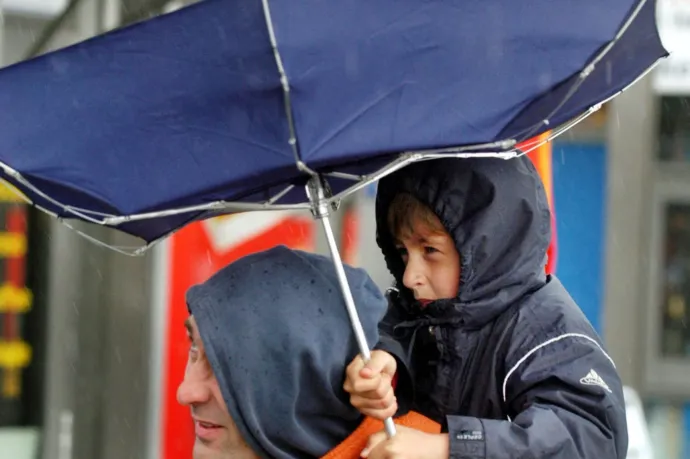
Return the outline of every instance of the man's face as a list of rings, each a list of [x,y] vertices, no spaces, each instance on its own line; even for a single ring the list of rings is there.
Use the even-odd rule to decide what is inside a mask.
[[[196,438],[193,453],[193,459],[225,459],[229,458],[248,459],[258,459],[258,457],[242,438],[235,424],[229,414],[216,378],[207,359],[201,339],[194,319],[191,315],[185,323],[190,343],[188,358],[184,379],[178,388],[177,397],[179,403],[190,407],[195,427]]]

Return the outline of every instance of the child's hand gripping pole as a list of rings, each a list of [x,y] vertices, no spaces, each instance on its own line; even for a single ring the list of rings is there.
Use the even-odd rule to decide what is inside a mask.
[[[384,361],[384,367],[381,372],[378,372],[378,377],[383,378],[387,369],[391,380],[391,385],[394,389],[394,383],[396,367],[394,358],[392,361],[392,368],[389,362],[387,365]],[[385,430],[387,434],[388,438],[394,437],[396,433],[396,428],[392,416],[384,419],[383,421]],[[366,368],[367,364],[371,363],[371,353],[369,353],[369,356],[362,356],[362,361],[363,359]],[[382,353],[390,357],[392,357],[386,353]]]
[[[363,414],[372,418],[383,420],[387,435],[392,437],[395,433],[395,427],[391,418],[397,410],[397,401],[394,394],[394,381],[396,377],[397,364],[395,358],[383,350],[375,350],[370,353],[369,358],[366,362],[364,356],[360,355],[354,358],[347,368],[344,390],[350,394],[350,403]]]

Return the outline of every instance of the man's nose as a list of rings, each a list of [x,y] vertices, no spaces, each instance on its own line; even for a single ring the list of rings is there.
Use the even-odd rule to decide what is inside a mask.
[[[189,374],[186,374],[183,380],[178,387],[177,394],[177,401],[182,405],[187,406],[191,406],[205,403],[209,400],[211,394],[207,384],[201,379]]]

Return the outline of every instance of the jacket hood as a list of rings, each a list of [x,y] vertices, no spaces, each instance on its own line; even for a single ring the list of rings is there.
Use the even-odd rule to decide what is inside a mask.
[[[404,266],[395,246],[387,224],[388,208],[396,195],[403,192],[411,194],[434,211],[454,241],[461,258],[461,276],[458,296],[450,301],[436,301],[423,310],[425,315],[440,316],[471,326],[479,327],[490,321],[525,294],[543,285],[546,281],[545,268],[547,251],[551,236],[550,209],[540,176],[529,158],[525,155],[509,160],[489,158],[458,159],[454,158],[431,160],[412,164],[386,177],[379,182],[376,204],[377,240],[403,299],[403,304],[421,314],[408,290],[402,284]]]
[[[245,441],[262,457],[281,458],[306,458],[321,457],[355,430],[363,418],[351,405],[343,387],[346,366],[358,353],[333,263],[329,258],[294,250],[282,246],[243,258],[225,267],[204,283],[193,287],[187,293],[188,308],[195,319],[208,357],[230,413]],[[346,266],[345,269],[368,343],[372,348],[379,339],[377,328],[387,309],[387,301],[365,271]]]

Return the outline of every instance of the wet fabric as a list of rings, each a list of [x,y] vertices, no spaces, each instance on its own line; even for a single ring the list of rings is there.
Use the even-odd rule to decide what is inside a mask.
[[[579,116],[631,84],[666,54],[658,36],[654,0],[590,0],[539,0],[426,1],[412,0],[341,1],[303,0],[299,2],[268,0],[204,0],[166,15],[156,17],[0,70],[0,163],[0,176],[20,188],[35,204],[62,217],[88,219],[164,211],[154,219],[126,221],[116,227],[151,242],[193,221],[229,211],[220,204],[211,211],[192,210],[175,215],[166,211],[228,201],[283,204],[307,202],[303,186],[311,171],[367,175],[396,160],[401,152],[483,144],[478,150],[499,152]],[[330,186],[336,194],[356,184],[350,178],[329,177]],[[601,51],[609,51],[595,62]]]
[[[231,415],[246,442],[262,457],[282,459],[314,458],[323,456],[357,429],[364,418],[350,404],[348,395],[343,389],[346,365],[359,353],[339,287],[333,263],[329,258],[290,249],[281,246],[243,258],[225,267],[204,283],[191,288],[187,295],[188,306],[196,321],[208,357]],[[346,266],[346,272],[368,342],[372,348],[379,338],[377,326],[385,313],[387,304],[383,295],[364,271]]]
[[[452,458],[481,458],[535,457],[544,458],[624,458],[627,451],[627,430],[621,381],[596,332],[558,279],[544,274],[551,225],[548,204],[541,181],[531,161],[525,156],[515,160],[485,159],[445,159],[419,163],[396,172],[379,183],[376,207],[378,241],[397,284],[382,329],[381,348],[394,339],[399,345],[396,355],[410,366],[417,395],[409,406],[443,424],[450,434]],[[462,265],[459,293],[455,299],[435,301],[422,309],[402,283],[404,266],[387,228],[386,215],[392,199],[400,192],[409,193],[432,208],[455,241]]]

